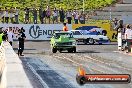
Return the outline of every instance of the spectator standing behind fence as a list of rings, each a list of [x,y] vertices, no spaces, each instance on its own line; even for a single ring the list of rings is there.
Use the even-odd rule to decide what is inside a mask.
[[[65,14],[63,9],[61,7],[59,11],[60,18],[60,22],[63,23],[64,23]]]
[[[43,10],[43,20],[45,24],[46,22],[46,10]]]
[[[76,11],[73,13],[74,21],[75,22],[73,23],[78,24],[79,13]]]
[[[26,7],[24,10],[25,12],[25,16],[24,19],[25,17],[25,22],[26,24],[29,23],[29,8]]]
[[[19,8],[17,6],[15,9],[15,23],[18,24],[19,24]]]
[[[49,21],[49,25],[50,23],[51,10],[49,6],[47,6],[46,12],[46,16]]]
[[[54,7],[53,14],[53,25],[55,22],[55,20],[57,24],[58,22],[58,10],[55,8]]]
[[[68,10],[66,14],[67,20],[69,25],[70,23],[71,25],[72,15],[72,14],[70,10]]]
[[[36,8],[33,8],[33,12],[32,10],[33,16],[33,20],[34,24],[37,24],[37,12]]]
[[[6,24],[7,23],[9,22],[9,13],[7,7],[5,7],[5,12],[4,15]]]
[[[2,19],[2,21],[0,22],[4,23],[4,12],[0,7],[0,19]]]
[[[15,23],[13,22],[14,14],[14,8],[12,6],[9,11],[10,13],[10,17],[11,23]]]
[[[85,24],[85,15],[83,11],[82,11],[80,15],[79,16],[79,21],[81,24]]]
[[[42,25],[43,23],[43,10],[41,6],[39,9],[39,18]]]

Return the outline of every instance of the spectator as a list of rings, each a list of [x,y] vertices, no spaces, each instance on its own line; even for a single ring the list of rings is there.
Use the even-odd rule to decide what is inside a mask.
[[[26,7],[24,10],[25,12],[25,22],[26,24],[29,23],[29,8]]]
[[[19,16],[18,18],[19,12],[19,8],[17,6],[15,9],[15,23],[18,24],[19,24]]]
[[[10,13],[10,17],[11,23],[15,23],[13,21],[14,14],[14,10],[12,6],[9,11]]]
[[[34,24],[37,24],[37,10],[34,8],[32,12],[33,12],[33,18]]]
[[[66,14],[67,20],[69,25],[70,23],[71,25],[72,15],[72,14],[70,10],[68,10],[68,12]]]
[[[60,22],[64,23],[65,13],[64,15],[64,11],[61,7],[59,12],[60,18]]]
[[[10,27],[7,33],[8,41],[12,47],[12,45],[14,35],[14,33],[13,33],[11,28]]]
[[[54,8],[53,13],[53,25],[55,20],[57,24],[58,22],[58,10],[57,12],[56,8]]]
[[[49,21],[49,25],[50,23],[51,10],[49,6],[47,6],[46,12],[46,16]]]
[[[45,24],[46,22],[46,10],[43,10],[43,18]]]
[[[118,22],[117,18],[114,18],[113,23],[114,21],[114,26],[115,28],[118,24]]]
[[[0,22],[4,23],[4,12],[0,7],[0,18],[2,18],[2,21]]]
[[[132,38],[132,28],[131,30],[130,25],[127,25],[126,28],[125,34],[125,38],[127,42],[128,50],[127,52],[130,52],[131,50],[131,45],[130,47],[131,43],[130,41]]]
[[[73,13],[74,19],[74,23],[77,24],[78,24],[79,13],[76,11]]]
[[[43,15],[43,11],[41,6],[39,9],[39,18],[42,25],[43,23],[43,17],[44,19]]]
[[[5,22],[8,23],[9,21],[9,13],[7,7],[5,7],[5,16],[4,16],[5,18]]]
[[[79,21],[81,24],[85,24],[85,16],[84,12],[81,12],[80,16],[79,17]]]

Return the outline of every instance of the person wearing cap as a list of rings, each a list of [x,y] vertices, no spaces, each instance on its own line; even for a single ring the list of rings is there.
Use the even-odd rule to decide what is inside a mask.
[[[24,32],[26,31],[23,29],[23,26],[19,31],[18,38],[19,44],[18,53],[18,57],[20,55],[21,56],[25,56],[23,55],[24,47],[24,42],[26,37]]]
[[[68,26],[67,28],[66,23],[63,23],[64,27],[63,26],[63,31],[68,31]]]

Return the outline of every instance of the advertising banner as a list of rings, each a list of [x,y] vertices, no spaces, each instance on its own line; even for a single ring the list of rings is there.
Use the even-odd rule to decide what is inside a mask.
[[[0,24],[0,28],[2,28],[2,30],[8,30],[8,28],[12,28],[13,31],[15,35],[14,39],[17,39],[18,30],[22,28],[22,26],[25,30],[26,40],[50,40],[51,37],[54,32],[62,31],[63,27],[63,24]],[[67,25],[69,30],[73,29],[72,28],[72,25]]]
[[[111,41],[117,41],[117,32],[110,29],[111,27],[111,25],[107,23],[103,23],[105,24],[73,24],[72,27],[74,30],[83,30],[92,31],[96,31],[103,35],[108,36]]]
[[[14,34],[15,34],[14,39],[17,39],[18,30],[22,28],[22,26],[25,30],[26,40],[50,40],[51,37],[54,32],[57,32],[62,31],[63,25],[64,24],[0,24],[0,28],[2,28],[2,30],[8,30],[8,28],[11,28],[13,30]],[[117,41],[117,35],[116,31],[114,31],[110,29],[112,27],[110,27],[111,25],[107,23],[102,23],[104,24],[70,24],[66,26],[68,26],[68,30],[76,29],[77,30],[86,30],[90,31],[91,30],[95,30],[101,32],[102,35],[102,33],[107,36],[108,36],[111,41]]]

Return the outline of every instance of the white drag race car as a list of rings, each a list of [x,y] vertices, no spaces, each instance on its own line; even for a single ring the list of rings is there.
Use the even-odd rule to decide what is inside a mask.
[[[108,37],[100,34],[99,32],[92,32],[85,30],[71,30],[72,34],[73,32],[73,37],[75,38],[77,42],[83,42],[85,44],[92,44],[99,43],[97,44],[109,43],[110,41]]]

